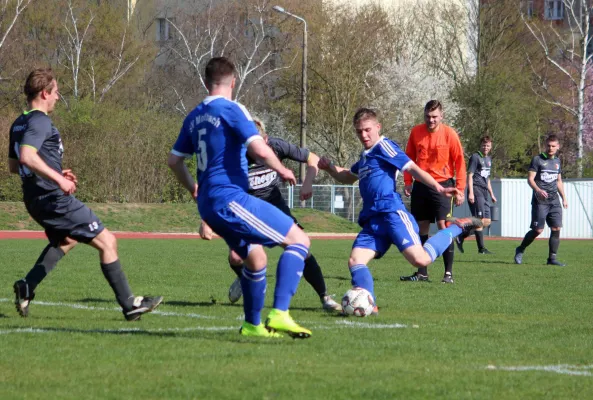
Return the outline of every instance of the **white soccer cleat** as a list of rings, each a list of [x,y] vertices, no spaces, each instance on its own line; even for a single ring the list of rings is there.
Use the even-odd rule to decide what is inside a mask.
[[[322,306],[323,309],[327,311],[331,312],[335,311],[340,312],[342,311],[342,306],[334,300],[331,296],[327,295],[321,298]]]
[[[236,303],[242,296],[242,290],[240,278],[237,277],[231,285],[229,289],[228,296],[230,302],[232,303]]]

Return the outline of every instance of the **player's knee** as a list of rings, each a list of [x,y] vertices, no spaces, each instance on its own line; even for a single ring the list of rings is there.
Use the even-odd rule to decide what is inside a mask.
[[[551,231],[560,231],[561,229],[561,227],[553,227],[549,229],[551,229]]]
[[[485,228],[491,225],[491,219],[488,219],[484,218],[483,220],[482,218],[483,226]]]
[[[543,231],[543,229],[532,229],[533,233],[536,237],[540,235]]]
[[[286,245],[299,244],[305,246],[309,249],[311,244],[310,239],[306,233],[295,225],[294,224],[286,238]]]

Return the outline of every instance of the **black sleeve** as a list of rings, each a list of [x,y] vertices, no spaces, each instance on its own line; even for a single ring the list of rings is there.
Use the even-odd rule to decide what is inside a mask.
[[[10,129],[9,134],[9,141],[8,158],[10,159],[14,159],[18,160],[18,156],[16,152],[15,145],[15,143],[13,129],[14,124],[12,125]]]
[[[474,173],[476,172],[479,161],[479,157],[478,155],[474,153],[470,158],[468,165],[467,172],[470,173]]]
[[[286,159],[287,158],[291,160],[303,163],[307,162],[309,155],[309,150],[302,148],[278,138],[271,138],[271,136],[268,140],[268,144],[274,151],[280,160]]]
[[[38,113],[32,116],[28,121],[28,126],[23,135],[21,141],[20,146],[32,147],[39,150],[47,138],[51,136],[52,130],[51,120],[44,114]]]
[[[533,157],[528,170],[531,171],[535,172],[537,173],[539,169],[539,156],[535,156],[537,157]]]

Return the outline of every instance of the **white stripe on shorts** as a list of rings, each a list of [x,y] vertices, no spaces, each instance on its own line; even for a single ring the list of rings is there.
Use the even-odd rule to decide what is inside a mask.
[[[284,242],[285,237],[259,219],[254,215],[250,212],[234,201],[229,204],[229,207],[236,215],[265,236],[278,243]]]
[[[413,244],[421,244],[418,234],[416,233],[408,214],[405,211],[401,210],[397,210],[397,212],[400,217],[404,223],[409,234],[412,239]]]

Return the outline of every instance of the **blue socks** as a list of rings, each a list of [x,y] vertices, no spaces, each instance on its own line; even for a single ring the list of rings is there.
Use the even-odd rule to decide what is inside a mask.
[[[351,278],[352,276],[351,282],[354,287],[360,287],[368,290],[372,295],[375,299],[374,288],[374,283],[373,278],[367,266],[363,264],[358,264],[350,267]]]
[[[243,292],[244,302],[243,306],[245,317],[245,321],[258,326],[261,322],[261,311],[264,306],[266,287],[266,274],[267,268],[256,272],[243,268],[241,278],[241,287]]]
[[[275,288],[273,308],[283,311],[287,311],[289,307],[292,298],[296,292],[298,285],[303,274],[304,264],[305,259],[310,249],[303,244],[294,244],[286,247],[278,262],[276,287]]]
[[[456,225],[452,225],[445,229],[438,231],[435,235],[428,239],[424,245],[424,248],[431,257],[432,262],[441,255],[448,249],[451,244],[454,237],[459,236],[463,232],[461,228]]]

